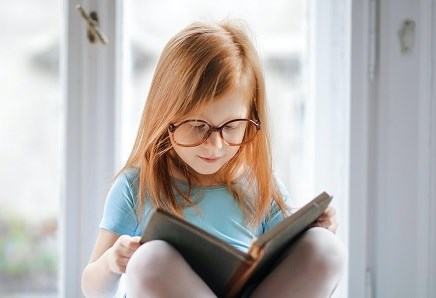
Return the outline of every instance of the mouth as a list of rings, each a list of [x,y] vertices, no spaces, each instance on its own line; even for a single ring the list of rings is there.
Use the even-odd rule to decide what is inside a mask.
[[[220,159],[220,157],[203,157],[199,156],[202,160],[208,163],[214,163]]]

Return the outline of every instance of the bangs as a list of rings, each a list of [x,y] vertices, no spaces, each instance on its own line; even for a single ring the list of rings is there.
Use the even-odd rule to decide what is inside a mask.
[[[191,109],[186,110],[184,113],[180,113],[176,118],[175,116],[173,123],[176,123],[187,119],[196,120],[205,120],[198,116],[202,114],[203,110],[207,108],[209,104],[219,101],[222,98],[232,92],[241,94],[240,98],[242,99],[245,104],[247,108],[247,115],[243,118],[248,118],[256,121],[256,109],[255,104],[253,99],[251,90],[244,89],[243,92],[234,91],[240,89],[240,87],[234,87],[237,89],[230,88],[224,92],[220,96],[210,97],[206,97],[201,100],[197,101],[196,105]],[[239,118],[242,116],[237,116],[233,118]]]
[[[210,30],[199,30],[194,26],[181,38],[176,40],[178,47],[174,54],[173,59],[178,67],[172,69],[177,71],[173,74],[179,78],[172,87],[179,90],[183,97],[176,98],[178,109],[175,115],[187,115],[231,91],[237,89],[242,90],[249,106],[252,106],[251,102],[255,97],[257,86],[256,71],[252,68],[254,67],[241,43],[237,41],[232,33],[222,28],[210,28]]]
[[[179,110],[177,114],[180,115],[176,120],[180,120],[195,114],[209,104],[219,99],[225,95],[236,90],[240,90],[244,100],[248,107],[250,117],[255,107],[255,100],[256,80],[253,72],[250,68],[243,72],[234,70],[234,69],[223,68],[217,71],[216,66],[207,66],[204,74],[200,79],[196,89],[191,98],[186,100],[186,104],[182,106],[183,110]]]

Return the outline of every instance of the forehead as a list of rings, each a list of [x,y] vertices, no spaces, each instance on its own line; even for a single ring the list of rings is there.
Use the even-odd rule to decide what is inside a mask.
[[[239,118],[245,118],[248,116],[250,101],[247,97],[246,93],[239,90],[233,90],[221,96],[210,101],[197,109],[190,114],[195,117],[209,121],[213,124],[218,124],[232,119]]]

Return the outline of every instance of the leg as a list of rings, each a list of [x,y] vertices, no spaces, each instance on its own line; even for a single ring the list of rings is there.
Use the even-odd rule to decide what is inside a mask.
[[[143,244],[133,255],[129,261],[126,270],[126,295],[128,298],[141,297],[216,297],[213,293],[191,268],[179,253],[170,245],[163,241],[155,240]]]
[[[303,234],[299,240],[286,252],[277,267],[260,283],[253,293],[252,297],[288,297],[321,298],[330,297],[335,289],[343,273],[347,257],[346,247],[338,240],[334,234],[323,228],[311,228]]]

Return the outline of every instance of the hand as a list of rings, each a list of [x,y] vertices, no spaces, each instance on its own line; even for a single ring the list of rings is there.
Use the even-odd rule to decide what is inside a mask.
[[[319,216],[317,220],[310,226],[315,227],[322,227],[327,229],[334,233],[336,233],[337,228],[338,226],[336,210],[334,207],[329,205],[323,214]]]
[[[140,242],[141,237],[139,236],[132,237],[127,235],[121,235],[113,245],[108,251],[108,261],[110,270],[115,273],[120,274],[125,273],[127,264],[130,258],[133,254],[139,247],[141,245]]]

